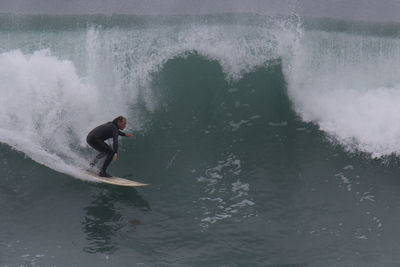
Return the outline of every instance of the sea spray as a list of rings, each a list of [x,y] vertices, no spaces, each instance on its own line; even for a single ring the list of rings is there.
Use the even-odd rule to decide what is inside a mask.
[[[21,52],[16,50],[0,54],[0,80],[2,85],[0,102],[1,130],[0,141],[22,151],[32,158],[41,163],[60,171],[66,172],[66,163],[78,165],[82,160],[75,148],[84,144],[86,123],[94,119],[96,114],[95,109],[91,111],[86,108],[90,106],[96,107],[97,95],[96,91],[79,78],[71,61],[57,59],[47,50],[38,51],[30,55],[25,55]]]

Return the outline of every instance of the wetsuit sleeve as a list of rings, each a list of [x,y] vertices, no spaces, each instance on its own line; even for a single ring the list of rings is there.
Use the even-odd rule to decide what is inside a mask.
[[[113,145],[114,153],[117,153],[118,151],[118,141],[119,129],[118,131],[117,129],[113,131]]]
[[[126,134],[124,132],[118,131],[118,135],[122,136],[126,136]]]

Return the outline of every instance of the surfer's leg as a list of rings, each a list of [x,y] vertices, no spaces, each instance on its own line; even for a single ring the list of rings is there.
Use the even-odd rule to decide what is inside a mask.
[[[107,156],[101,169],[100,176],[111,176],[106,173],[106,170],[108,166],[111,162],[114,155],[114,151],[103,141],[94,139],[96,140],[89,140],[88,144],[95,149],[100,152],[102,152],[96,157],[95,162],[96,162],[101,158],[105,156]]]
[[[106,154],[108,153],[102,152],[98,154],[95,158],[90,164],[91,167],[93,167],[97,164],[98,160],[108,155]]]
[[[110,175],[106,173],[106,170],[109,165],[111,162],[114,155],[114,151],[103,141],[99,141],[98,143],[97,141],[97,146],[96,150],[103,152],[97,156],[101,158],[107,156],[106,157],[106,158],[101,169],[100,176],[102,176],[109,177]],[[99,156],[101,155],[101,157]]]
[[[102,168],[100,174],[100,176],[105,176],[107,177],[111,175],[107,174],[106,170],[109,165],[111,162],[114,155],[114,153],[110,148],[111,152],[111,153],[108,154],[105,160]]]

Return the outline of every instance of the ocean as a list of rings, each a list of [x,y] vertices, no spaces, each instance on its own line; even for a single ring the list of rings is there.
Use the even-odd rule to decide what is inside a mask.
[[[400,203],[400,28],[400,24],[286,16],[223,13],[216,15],[0,15],[0,266],[340,266],[398,266],[400,262],[399,234],[397,226]],[[129,188],[97,183],[85,176],[84,171],[96,154],[86,143],[86,134],[96,126],[111,120],[120,115],[127,116],[127,132],[134,133],[134,138],[120,138],[119,158],[108,167],[111,174],[149,184],[145,187]]]

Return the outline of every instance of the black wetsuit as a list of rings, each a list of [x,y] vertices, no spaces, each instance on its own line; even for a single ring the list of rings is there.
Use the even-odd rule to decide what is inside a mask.
[[[118,150],[118,135],[125,136],[127,135],[119,130],[118,125],[112,122],[108,122],[95,128],[89,133],[86,140],[88,144],[96,150],[100,152],[100,153],[91,164],[93,167],[99,159],[106,156],[103,166],[101,170],[101,173],[105,174],[108,166],[111,162],[114,155]],[[113,149],[108,145],[104,141],[110,138],[113,138]]]

